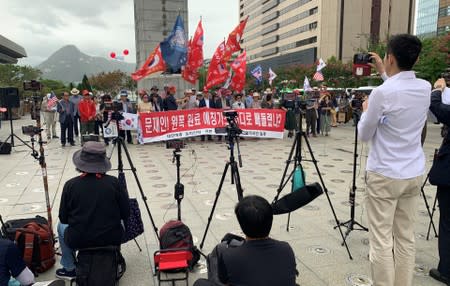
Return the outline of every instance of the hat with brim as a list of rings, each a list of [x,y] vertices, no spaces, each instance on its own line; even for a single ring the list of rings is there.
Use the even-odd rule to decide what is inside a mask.
[[[78,95],[80,92],[78,89],[74,88],[71,90],[71,94],[74,95]]]
[[[111,169],[111,164],[110,160],[106,157],[106,150],[104,144],[100,142],[88,141],[83,146],[81,150],[76,151],[73,155],[73,162],[77,169],[83,172],[88,173],[105,173]]]

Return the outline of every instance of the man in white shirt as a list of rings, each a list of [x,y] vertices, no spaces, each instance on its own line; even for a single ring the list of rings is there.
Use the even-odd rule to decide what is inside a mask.
[[[403,34],[390,37],[383,62],[378,55],[371,53],[372,57],[375,61],[375,65],[385,81],[382,85],[374,89],[367,100],[363,104],[363,113],[358,125],[359,139],[363,141],[370,141],[371,145],[366,168],[366,181],[367,189],[366,207],[368,216],[370,249],[369,256],[374,286],[412,286],[413,272],[415,264],[415,249],[414,226],[422,177],[425,171],[425,157],[421,145],[421,132],[427,117],[427,112],[430,104],[431,84],[425,81],[416,78],[412,68],[417,60],[422,46],[420,40],[415,36]]]

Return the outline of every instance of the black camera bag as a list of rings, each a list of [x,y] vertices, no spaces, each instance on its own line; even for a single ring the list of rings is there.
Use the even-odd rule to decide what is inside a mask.
[[[11,152],[11,148],[12,148],[10,143],[6,142],[1,142],[0,140],[0,154],[10,154]]]

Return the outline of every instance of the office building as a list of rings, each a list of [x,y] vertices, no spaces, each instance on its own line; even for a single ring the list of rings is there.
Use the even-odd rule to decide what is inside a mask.
[[[370,40],[385,40],[388,34],[413,33],[415,0],[399,0],[393,1],[383,0],[246,0],[240,0],[240,19],[249,18],[243,38],[243,46],[247,51],[249,66],[260,64],[266,69],[270,66],[274,68],[292,64],[312,64],[318,58],[328,59],[333,56],[346,62],[352,59],[354,53],[367,48]]]
[[[450,31],[450,0],[440,0],[438,13],[437,26],[437,34],[440,35],[444,35],[449,33]]]
[[[418,0],[417,4],[416,27],[416,35],[420,37],[431,37],[436,36],[437,31],[437,27],[439,4],[439,0]]]

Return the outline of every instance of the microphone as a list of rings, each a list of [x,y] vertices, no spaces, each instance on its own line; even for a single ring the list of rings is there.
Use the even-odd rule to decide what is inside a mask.
[[[323,189],[319,183],[312,183],[314,184],[307,185],[284,196],[278,200],[272,203],[273,214],[276,215],[284,214],[292,212],[308,204],[316,198],[323,193]]]

